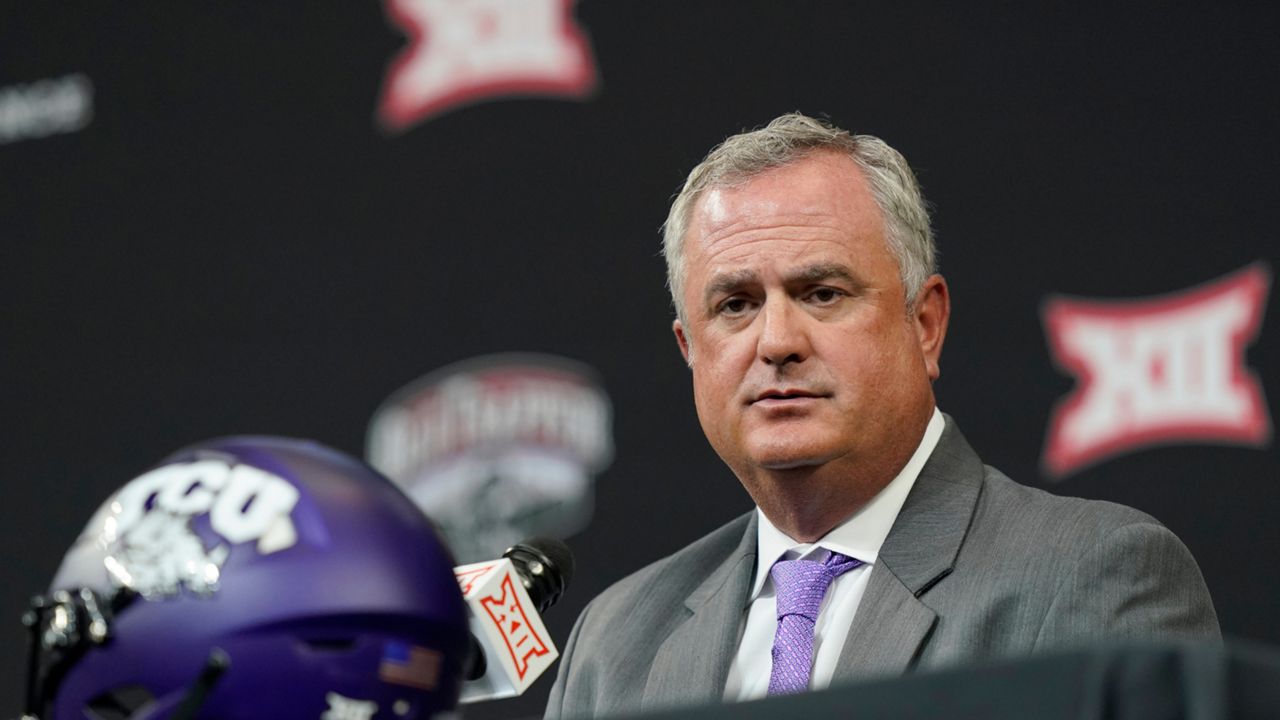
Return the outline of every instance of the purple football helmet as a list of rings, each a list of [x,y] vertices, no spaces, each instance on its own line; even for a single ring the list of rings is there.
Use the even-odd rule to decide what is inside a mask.
[[[25,620],[32,633],[27,715],[43,719],[307,718],[344,720],[425,718],[455,706],[469,638],[465,606],[452,571],[453,559],[425,515],[389,481],[360,461],[312,442],[268,437],[232,437],[201,443],[182,450],[124,486],[104,503],[66,556],[46,596],[36,599]]]

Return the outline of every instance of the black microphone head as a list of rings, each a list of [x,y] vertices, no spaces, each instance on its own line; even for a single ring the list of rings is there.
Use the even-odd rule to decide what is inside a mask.
[[[572,554],[567,545],[558,539],[550,537],[535,537],[521,541],[510,548],[502,555],[512,561],[531,599],[541,612],[554,605],[568,585],[574,575],[574,562]]]

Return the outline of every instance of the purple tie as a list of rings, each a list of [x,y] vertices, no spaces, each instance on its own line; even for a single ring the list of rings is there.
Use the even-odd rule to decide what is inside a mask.
[[[771,574],[776,590],[778,623],[772,650],[772,669],[768,691],[769,695],[788,694],[808,690],[813,658],[814,631],[820,606],[828,587],[837,576],[862,565],[862,561],[833,552],[822,562],[807,560],[781,561],[772,565]]]

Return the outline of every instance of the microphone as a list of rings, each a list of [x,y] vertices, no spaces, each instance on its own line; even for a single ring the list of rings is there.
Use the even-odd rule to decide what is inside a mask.
[[[539,615],[557,602],[573,577],[574,561],[569,548],[557,538],[537,537],[519,542],[507,550],[500,559],[455,567],[454,571],[467,606],[471,633],[471,654],[463,675],[465,679],[459,700],[461,704],[521,695],[559,656]]]
[[[521,578],[523,585],[540,613],[554,605],[572,580],[575,569],[574,559],[568,546],[560,540],[550,537],[535,537],[519,542],[504,552],[503,557],[511,560]]]

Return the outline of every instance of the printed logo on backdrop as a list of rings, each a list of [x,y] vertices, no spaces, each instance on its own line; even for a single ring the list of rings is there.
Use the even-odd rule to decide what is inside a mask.
[[[451,109],[487,99],[517,96],[587,97],[595,87],[597,72],[585,35],[573,17],[574,0],[384,0],[388,18],[411,38],[408,46],[392,61],[385,75],[378,114],[385,129],[398,132]]]
[[[0,145],[78,131],[89,124],[93,115],[93,87],[88,77],[82,74],[72,74],[56,78],[44,79],[30,83],[0,87]]]
[[[366,454],[370,464],[395,481],[437,524],[460,564],[495,557],[519,540],[534,535],[569,536],[588,525],[594,508],[594,476],[607,467],[613,455],[611,403],[590,368],[564,358],[527,354],[510,354],[480,357],[440,369],[394,393],[371,418]]]
[[[1245,364],[1245,352],[1258,336],[1270,282],[1269,268],[1260,262],[1229,275],[1187,290],[1153,298],[1109,301],[1052,296],[1044,305],[1043,314],[1051,353],[1058,366],[1078,379],[1077,387],[1057,404],[1051,417],[1042,463],[1049,477],[1060,478],[1105,459],[1153,445],[1208,442],[1264,447],[1271,441],[1271,424],[1259,379]]]

